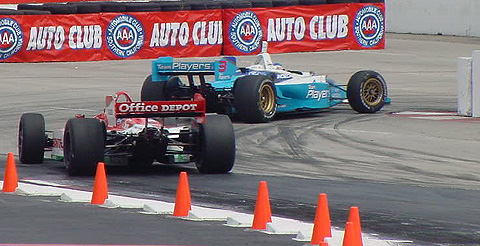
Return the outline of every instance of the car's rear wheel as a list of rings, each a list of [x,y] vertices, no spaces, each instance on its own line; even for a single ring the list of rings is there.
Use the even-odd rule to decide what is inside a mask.
[[[198,151],[195,159],[197,168],[201,173],[227,173],[231,171],[233,167],[235,159],[235,139],[233,126],[228,116],[224,115],[207,115],[205,119],[205,123],[200,124],[200,131]]]
[[[271,78],[261,75],[247,75],[236,80],[234,88],[234,105],[237,115],[244,121],[250,123],[264,123],[270,121],[275,116],[277,108],[276,93],[274,84]]]
[[[46,136],[45,133],[45,121],[43,115],[36,113],[26,113],[21,116],[19,124],[18,145],[19,156],[21,163],[27,164],[42,163],[44,159],[44,152]]]
[[[105,129],[102,122],[96,119],[90,118],[70,118],[66,124],[64,134],[64,161],[68,174],[72,176],[85,175],[93,175],[95,172],[97,164],[104,160],[105,138]]]
[[[162,101],[166,99],[164,91],[164,89],[166,81],[162,81],[154,82],[152,80],[152,75],[148,75],[150,76],[147,76],[143,83],[141,90],[141,101]]]
[[[351,107],[356,111],[360,113],[374,113],[380,110],[384,106],[385,100],[387,97],[387,88],[386,83],[383,77],[378,73],[374,71],[360,71],[352,75],[347,86],[347,98]]]

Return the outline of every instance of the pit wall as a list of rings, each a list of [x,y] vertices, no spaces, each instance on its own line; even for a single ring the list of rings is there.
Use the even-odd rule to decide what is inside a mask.
[[[381,49],[385,48],[385,7],[382,1],[367,2],[358,0],[353,3],[344,3],[257,8],[230,8],[226,9],[144,12],[105,12],[85,14],[52,14],[48,15],[36,14],[0,15],[0,62],[40,62],[63,61],[86,61],[136,59],[150,59],[162,56],[183,57],[199,57],[229,55],[252,55],[260,52],[261,41],[269,41],[268,52],[273,53],[304,52],[326,50],[342,50]]]
[[[435,34],[480,37],[480,0],[385,0],[387,20],[387,32],[423,34]]]

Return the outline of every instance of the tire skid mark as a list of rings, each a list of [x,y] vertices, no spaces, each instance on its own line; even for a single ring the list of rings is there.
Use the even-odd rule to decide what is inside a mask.
[[[333,155],[328,155],[326,152],[315,149],[307,148],[308,141],[300,141],[305,137],[311,135],[315,128],[322,127],[329,124],[324,122],[317,125],[312,123],[312,119],[301,119],[305,122],[297,122],[293,125],[285,121],[273,122],[268,126],[263,125],[244,128],[237,136],[237,140],[241,145],[242,150],[240,156],[237,157],[240,162],[246,161],[247,162],[254,160],[256,166],[262,165],[270,171],[274,168],[281,174],[285,174],[285,168],[293,165],[297,168],[289,168],[288,176],[297,173],[304,178],[306,173],[317,177],[321,175],[330,178],[340,179],[345,179],[345,175],[341,171],[333,167],[337,164],[349,163],[357,163],[359,162]],[[259,133],[266,135],[263,141],[251,141]],[[349,175],[347,179],[356,179]],[[244,171],[249,169],[243,166]],[[277,132],[272,130],[277,128]],[[349,165],[345,168],[350,169]],[[351,166],[357,165],[353,164]]]
[[[335,131],[341,136],[346,139],[359,144],[363,146],[365,145],[370,146],[380,147],[386,150],[382,152],[379,151],[378,153],[392,154],[394,152],[387,152],[390,151],[401,151],[409,153],[413,153],[417,154],[421,156],[423,160],[435,162],[449,163],[451,161],[460,161],[472,163],[478,163],[478,161],[474,160],[458,158],[454,158],[449,156],[441,155],[433,153],[412,149],[405,148],[401,147],[394,147],[382,144],[375,142],[360,140],[357,138],[352,137],[342,132],[343,131],[339,128],[343,125],[354,122],[358,122],[359,119],[363,120],[364,118],[368,118],[370,121],[374,116],[363,115],[355,117],[348,118],[335,124],[334,127]],[[432,157],[441,158],[439,160]],[[401,157],[405,157],[403,154]]]

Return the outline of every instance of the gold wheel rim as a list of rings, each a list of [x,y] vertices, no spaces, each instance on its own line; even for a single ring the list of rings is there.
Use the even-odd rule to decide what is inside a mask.
[[[272,112],[274,110],[275,106],[275,95],[272,86],[271,86],[265,82],[261,87],[259,92],[260,96],[260,106],[263,111],[268,114]]]
[[[362,88],[362,97],[365,103],[369,106],[374,107],[378,105],[382,101],[383,91],[383,87],[381,81],[375,78],[369,78],[364,84]]]

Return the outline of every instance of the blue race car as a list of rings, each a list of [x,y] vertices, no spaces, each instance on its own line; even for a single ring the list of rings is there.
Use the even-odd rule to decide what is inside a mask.
[[[367,70],[357,72],[351,76],[346,86],[338,84],[329,77],[312,72],[307,72],[284,69],[281,65],[273,63],[270,56],[266,51],[267,44],[264,42],[261,53],[257,57],[255,62],[247,67],[237,67],[235,57],[225,57],[213,62],[182,62],[176,61],[171,57],[161,57],[152,62],[152,74],[145,79],[141,91],[141,101],[176,100],[190,98],[195,93],[199,92],[205,97],[207,104],[207,112],[214,112],[234,116],[248,123],[261,123],[270,121],[275,115],[283,113],[308,112],[316,112],[330,108],[341,103],[348,102],[353,109],[360,113],[375,113],[391,100],[387,96],[387,86],[384,78],[378,72]]]

